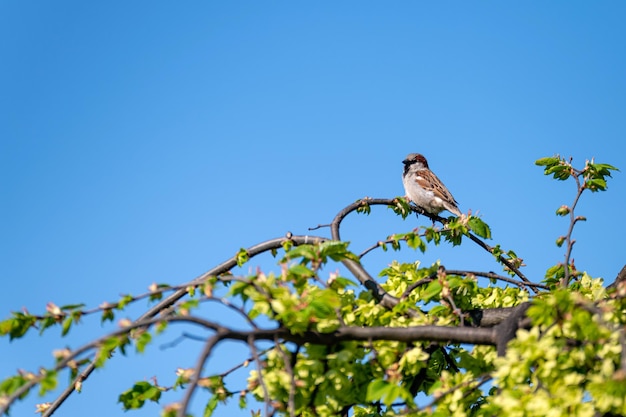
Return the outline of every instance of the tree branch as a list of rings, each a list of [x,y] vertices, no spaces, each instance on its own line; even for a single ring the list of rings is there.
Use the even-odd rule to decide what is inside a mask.
[[[146,329],[162,321],[173,323],[179,322],[195,324],[217,333],[207,343],[203,352],[199,359],[193,378],[200,378],[201,368],[216,345],[223,340],[237,340],[249,344],[250,340],[265,340],[272,341],[281,340],[295,343],[299,345],[307,343],[323,345],[332,345],[345,341],[361,341],[370,342],[376,340],[391,340],[404,342],[427,341],[449,343],[464,343],[484,345],[498,345],[502,337],[498,335],[499,329],[492,328],[453,327],[432,325],[403,327],[353,327],[343,326],[333,332],[325,333],[310,331],[294,334],[285,328],[267,329],[235,330],[197,316],[171,316],[164,317],[155,317],[137,321],[124,328],[111,333],[96,340],[74,351],[55,366],[54,370],[58,371],[66,367],[69,362],[89,350],[98,348],[105,340],[129,334],[133,329]],[[0,413],[5,412],[13,401],[38,383],[34,381],[23,387],[10,398],[4,407],[0,409]],[[69,393],[64,397],[59,396],[43,416],[50,416],[71,392],[67,389],[64,394]],[[197,383],[197,379],[192,379],[192,383],[184,401],[188,403]],[[86,370],[96,365],[92,362]],[[181,407],[185,410],[186,406]],[[84,370],[81,375],[85,374]]]
[[[386,308],[391,309],[399,303],[399,299],[387,293],[377,281],[358,263],[347,259],[342,261],[344,265],[372,294],[379,303]],[[372,205],[391,205],[396,200],[380,199],[363,199],[351,204],[342,210],[336,215],[331,224],[331,235],[333,240],[340,241],[341,239],[339,230],[341,222],[347,215],[361,207]],[[407,310],[407,314],[414,318],[418,313],[414,310]]]
[[[625,264],[617,275],[613,283],[609,284],[607,288],[616,288],[621,282],[626,281],[626,266]]]
[[[172,294],[152,307],[136,320],[133,324],[137,324],[155,316],[160,313],[163,313],[179,300],[187,294],[187,288],[190,286],[197,286],[201,284],[211,277],[219,275],[228,271],[237,265],[237,257],[234,256],[182,286]],[[320,243],[328,239],[315,236],[292,236],[290,232],[286,237],[272,239],[253,246],[247,249],[247,253],[250,258],[259,254],[275,249],[281,248],[283,243],[287,240],[291,240],[296,244]],[[95,368],[95,363],[91,362],[83,371],[57,398],[42,417],[50,417],[75,389],[76,383],[86,380]],[[0,412],[4,409],[0,407]]]
[[[398,201],[398,198],[392,199],[378,199],[366,198],[357,201],[347,206],[336,215],[331,224],[331,233],[333,240],[341,240],[339,230],[341,222],[348,214],[361,208],[373,205],[384,205],[394,207]],[[523,281],[536,293],[538,292],[537,288],[529,284],[533,284],[517,267],[501,255],[499,255],[498,260],[517,275]],[[445,226],[447,220],[440,216],[431,214],[414,205],[409,205],[410,209],[414,212],[427,217],[434,222],[437,221]],[[469,231],[467,236],[473,241],[489,253],[493,254],[493,248]],[[388,300],[389,304],[395,305],[393,298]],[[361,282],[372,291],[363,281]],[[396,298],[395,303],[398,303]]]
[[[208,359],[214,348],[222,339],[226,332],[225,330],[220,329],[206,342],[202,352],[198,359],[192,375],[181,406],[177,412],[177,417],[186,417],[190,401],[198,385],[204,365]]]
[[[504,356],[506,352],[506,346],[509,341],[515,337],[517,331],[520,327],[521,320],[525,317],[526,312],[532,303],[527,302],[517,306],[512,310],[507,318],[500,324],[495,327],[496,334],[497,350],[498,356]]]
[[[546,285],[542,284],[538,284],[530,282],[521,282],[517,280],[501,275],[491,272],[468,271],[458,270],[446,270],[446,274],[465,276],[469,275],[473,275],[502,281],[516,285],[521,288],[530,287],[538,288],[547,290],[550,288]]]
[[[284,327],[272,329],[233,330],[199,317],[191,316],[186,317],[174,316],[165,319],[169,322],[189,322],[205,327],[210,330],[222,330],[222,339],[238,340],[247,343],[251,336],[255,341],[262,340],[272,341],[277,338],[298,344],[310,343],[321,345],[333,345],[339,342],[350,341],[391,340],[403,342],[427,341],[478,344],[483,345],[497,345],[496,333],[493,328],[481,328],[459,327],[429,325],[402,327],[362,327],[342,326],[333,332],[323,333],[316,331],[305,331],[301,333],[294,334]]]
[[[391,328],[384,330],[375,328],[356,330],[344,327],[332,334],[322,334],[308,333],[306,340],[315,343],[328,344],[343,340],[374,340],[378,337],[392,337],[396,340],[403,340],[408,337],[412,340],[455,341],[463,343],[481,343],[492,344],[496,343],[492,329],[482,329],[454,328],[434,326],[396,329]],[[187,283],[178,287],[175,291],[157,304],[149,309],[134,322],[132,327],[137,328],[153,322],[152,318],[159,314],[163,315],[173,308],[175,303],[186,295],[188,287],[201,285],[209,278],[225,273],[237,265],[237,256],[234,256]],[[343,260],[344,265],[372,294],[381,305],[390,309],[398,304],[399,299],[388,294],[376,280],[357,261]],[[281,248],[287,240],[296,245],[321,243],[328,239],[317,236],[294,236],[289,233],[284,237],[272,239],[250,247],[246,251],[249,258],[271,250]],[[372,205],[382,205],[393,206],[397,204],[398,199],[362,199],[346,207],[337,214],[330,225],[332,240],[340,240],[339,228],[342,220],[350,213],[360,208]],[[92,361],[53,403],[44,416],[50,416],[75,389],[76,385],[88,378],[96,365]],[[488,318],[489,313],[482,311],[476,319],[477,314],[471,312],[474,323],[478,323],[482,326],[488,323],[496,323],[498,319]],[[502,262],[513,271],[532,288],[536,291],[537,285],[533,284],[507,260],[500,256]],[[417,207],[410,206],[411,210],[445,225],[445,219],[428,213]],[[303,340],[301,336],[280,333],[270,334],[271,338],[278,336],[297,343]],[[493,249],[470,233],[469,238],[491,253]],[[266,331],[259,329],[253,329],[250,334],[254,335],[255,340],[263,339]],[[417,310],[407,310],[408,316],[417,316]],[[229,338],[236,338],[236,333],[228,332]],[[166,321],[177,321],[172,317],[168,317]],[[367,339],[358,339],[363,336]],[[359,332],[364,332],[361,337]]]
[[[502,255],[498,255],[498,259],[508,268],[512,271],[521,279],[530,286],[530,287],[536,294],[539,291],[534,287],[529,285],[533,284],[523,273]],[[493,254],[493,248],[473,234],[468,232],[468,237],[477,244],[488,252]]]

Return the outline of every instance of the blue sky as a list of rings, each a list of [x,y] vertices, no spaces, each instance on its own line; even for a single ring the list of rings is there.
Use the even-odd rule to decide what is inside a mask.
[[[550,181],[532,162],[555,153],[571,156],[580,167],[588,157],[626,169],[626,50],[625,3],[615,1],[439,2],[164,2],[3,1],[0,5],[0,108],[1,275],[5,290],[0,293],[0,318],[23,308],[42,313],[50,300],[59,305],[80,302],[94,306],[128,292],[138,294],[154,282],[183,283],[234,254],[241,247],[328,222],[343,207],[359,198],[402,196],[401,161],[409,152],[421,152],[458,200],[462,211],[478,211],[492,228],[493,241],[525,258],[527,276],[539,281],[547,267],[563,259],[553,240],[566,231],[566,221],[553,215],[559,205],[572,203],[574,184]],[[576,229],[576,265],[611,281],[625,262],[622,249],[626,187],[623,173],[616,173],[607,193],[584,196],[579,209],[590,220]],[[163,384],[172,383],[175,366],[191,366],[200,346],[187,342],[173,359],[157,348],[143,357],[117,358],[85,384],[84,392],[68,401],[63,416],[122,414],[116,395],[134,381],[158,375]],[[49,352],[68,343],[75,347],[104,332],[95,318],[65,342],[54,333],[17,342],[0,341],[0,379],[20,368],[33,369],[53,363]],[[376,272],[395,258],[429,264],[439,259],[449,268],[498,269],[489,256],[469,246],[433,248],[423,255],[410,252],[373,254],[365,263]],[[425,220],[412,218],[403,222],[382,207],[368,217],[351,216],[342,234],[357,252],[392,233],[408,231]],[[14,409],[14,415],[31,414],[39,399],[32,396]],[[250,267],[274,268],[272,259],[258,259]],[[134,415],[155,415],[156,406]],[[178,337],[173,331],[161,343]]]

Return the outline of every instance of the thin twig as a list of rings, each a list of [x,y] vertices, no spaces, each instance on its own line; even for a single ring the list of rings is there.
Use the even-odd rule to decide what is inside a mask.
[[[564,275],[563,280],[561,283],[562,287],[566,287],[569,285],[570,275],[570,270],[569,272],[571,253],[572,253],[575,242],[572,238],[573,230],[579,218],[575,217],[574,211],[585,188],[581,186],[578,176],[582,172],[572,169],[574,171],[572,174],[576,182],[577,188],[577,193],[574,201],[569,210],[570,222],[566,236],[567,248],[566,248],[564,268]]]
[[[196,341],[206,342],[206,337],[198,336],[184,332],[178,337],[170,342],[161,344],[160,347],[161,350],[169,349],[175,347],[180,344],[183,340],[190,339]]]
[[[446,270],[447,274],[463,276],[472,275],[493,279],[499,280],[513,284],[523,288],[527,287],[531,287],[543,289],[549,289],[548,285],[527,282],[523,282],[501,275],[491,272],[470,271],[458,270]]]
[[[247,363],[255,359],[251,357],[245,360],[237,365],[232,367],[229,369],[219,374],[219,376],[223,378],[224,377],[241,368],[247,366]],[[268,352],[274,348],[268,348],[261,351],[259,355],[264,355]]]
[[[465,326],[465,324],[462,310],[459,309],[456,305],[452,297],[452,296],[449,295],[445,297],[445,300],[450,303],[450,307],[452,308],[452,312],[459,317],[461,326]]]
[[[190,378],[189,385],[187,389],[180,408],[177,412],[177,417],[185,417],[192,397],[197,387],[205,364],[213,349],[223,338],[228,333],[224,330],[218,330],[218,332],[207,341],[203,350],[197,361],[194,371]]]
[[[275,347],[280,353],[283,359],[285,365],[285,369],[287,372],[290,378],[289,396],[288,403],[289,417],[295,417],[295,388],[296,390],[295,382],[295,378],[293,370],[290,359],[282,348],[282,347],[277,337],[274,338]]]
[[[312,231],[327,227],[330,227],[330,224],[318,224],[317,226],[313,227],[309,227],[308,230],[311,231]]]
[[[251,354],[257,366],[258,380],[262,388],[264,396],[265,408],[265,416],[268,417],[269,415],[269,408],[271,404],[270,401],[269,392],[267,387],[262,376],[262,368],[260,360],[255,344],[255,340],[253,335],[249,335],[247,339]]]
[[[405,299],[409,296],[412,291],[421,286],[425,284],[427,284],[431,282],[436,278],[437,274],[435,273],[427,277],[419,280],[409,286],[406,290],[401,297],[401,299]]]
[[[504,264],[508,268],[512,271],[521,279],[528,284],[532,284],[532,282],[516,267],[508,260],[502,255],[498,255],[498,260]],[[472,233],[468,233],[468,237],[477,244],[484,249],[493,255],[493,248],[481,240]],[[531,286],[531,288],[535,293],[539,293],[537,289]]]
[[[418,409],[411,409],[403,411],[400,415],[405,415],[414,413],[426,410],[431,408],[437,404],[442,398],[455,392],[459,389],[470,385],[476,382],[476,386],[472,387],[472,389],[465,393],[463,397],[465,397],[480,387],[484,384],[492,379],[492,377],[488,375],[484,375],[475,379],[461,383],[443,392],[438,394],[434,400],[422,407]]]
[[[231,309],[235,311],[246,320],[247,323],[253,328],[259,328],[256,324],[249,316],[244,309],[231,303],[230,301],[225,298],[211,297],[206,297],[206,300],[210,301],[214,301],[218,302]]]

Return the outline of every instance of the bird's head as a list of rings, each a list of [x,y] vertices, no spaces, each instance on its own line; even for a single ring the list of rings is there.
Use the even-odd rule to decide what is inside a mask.
[[[422,154],[416,153],[412,153],[407,156],[405,160],[402,161],[405,166],[407,167],[411,165],[417,164],[423,168],[429,168],[428,163],[426,159]]]

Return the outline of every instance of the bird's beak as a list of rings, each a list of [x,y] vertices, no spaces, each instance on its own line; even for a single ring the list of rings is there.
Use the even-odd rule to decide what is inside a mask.
[[[407,159],[406,159],[401,162],[404,162],[402,163],[406,165],[410,163],[411,163],[411,161]]]

